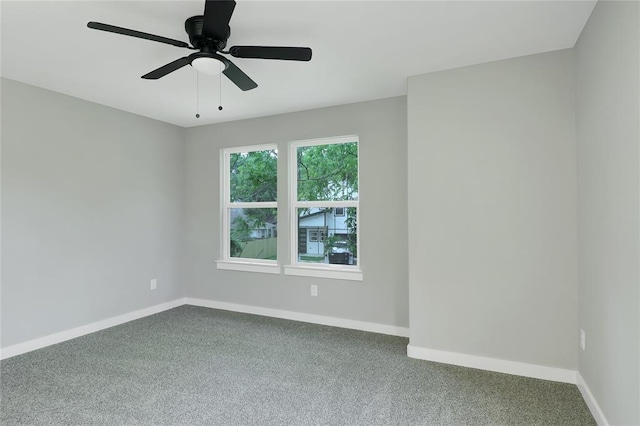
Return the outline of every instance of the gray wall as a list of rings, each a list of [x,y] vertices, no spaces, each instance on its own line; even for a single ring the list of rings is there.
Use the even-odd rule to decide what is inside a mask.
[[[639,274],[640,216],[640,173],[639,90],[640,10],[638,2],[619,2],[599,1],[576,46],[578,175],[579,227],[579,324],[586,333],[586,351],[579,351],[579,371],[598,402],[608,421],[615,425],[640,425],[640,278]]]
[[[419,347],[569,369],[577,368],[577,317],[576,153],[574,124],[573,51],[565,50],[410,77],[408,91],[408,183],[410,314],[410,345]]]
[[[382,100],[187,129],[186,228],[186,279],[188,296],[228,302],[399,326],[408,327],[407,241],[406,212],[406,97],[399,97]],[[272,143],[279,144],[279,197],[284,215],[287,210],[286,163],[287,143],[291,141],[351,134],[360,135],[360,219],[359,228],[362,247],[361,266],[364,272],[364,282],[249,273],[216,269],[215,260],[220,257],[219,232],[219,149],[227,147]],[[278,249],[284,264],[288,258],[288,227],[284,221],[280,223]],[[310,284],[318,284],[318,297],[310,297]]]
[[[1,188],[2,206],[1,347],[7,346],[172,300],[181,295],[179,262],[183,217],[184,157],[184,129],[2,78],[2,176]],[[158,278],[158,290],[151,292],[148,285],[151,278]]]

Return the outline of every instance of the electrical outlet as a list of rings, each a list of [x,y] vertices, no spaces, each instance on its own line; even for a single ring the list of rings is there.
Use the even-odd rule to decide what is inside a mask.
[[[150,288],[151,290],[155,290],[157,287],[157,279],[152,279],[150,282]]]
[[[316,285],[311,285],[311,296],[317,296],[318,294],[318,286]]]
[[[585,331],[581,329],[580,332],[580,346],[582,350],[585,350],[586,340],[586,335]]]

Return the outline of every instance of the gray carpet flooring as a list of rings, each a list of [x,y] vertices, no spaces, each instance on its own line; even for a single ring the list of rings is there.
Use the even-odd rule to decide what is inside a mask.
[[[596,425],[576,386],[411,359],[406,356],[407,339],[377,334],[190,306],[183,306],[165,312],[2,361],[0,365],[0,424],[5,425],[396,425]]]

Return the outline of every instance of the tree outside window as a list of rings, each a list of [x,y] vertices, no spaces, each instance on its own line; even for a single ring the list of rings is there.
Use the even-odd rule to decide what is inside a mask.
[[[223,231],[224,235],[223,254],[224,259],[230,258],[253,259],[261,261],[277,261],[277,149],[274,145],[223,150],[224,183],[223,192],[224,203],[223,218]]]
[[[291,228],[294,244],[292,262],[300,263],[357,265],[358,261],[358,142],[356,137],[311,141],[293,142],[290,158],[297,163],[291,165],[295,171],[296,181],[290,183],[295,197],[291,198],[297,224]],[[320,228],[327,230],[321,237],[315,230]]]
[[[358,140],[356,136],[294,142],[290,144],[289,203],[290,213],[284,216],[278,211],[277,192],[277,177],[278,155],[277,146],[269,145],[224,149],[222,155],[222,261],[239,260],[246,264],[273,265],[264,267],[272,268],[277,267],[277,255],[278,222],[289,218],[291,257],[291,264],[302,266],[312,264],[326,268],[356,271],[359,260],[358,220],[359,216]]]

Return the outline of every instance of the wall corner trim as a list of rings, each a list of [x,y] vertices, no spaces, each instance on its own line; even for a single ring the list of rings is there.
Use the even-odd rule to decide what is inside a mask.
[[[420,347],[409,344],[407,347],[407,355],[412,358],[485,370],[515,375],[565,383],[576,384],[577,371],[533,364],[483,357]]]
[[[224,310],[265,316],[297,321],[317,324],[357,330],[382,334],[404,337],[409,337],[409,328],[347,319],[305,313],[238,304],[205,299],[191,298],[186,298],[185,304]]]
[[[577,376],[577,386],[585,401],[589,409],[595,420],[599,426],[610,426],[606,419],[603,412],[600,407],[580,373],[578,371]]]
[[[28,352],[46,347],[115,326],[177,307],[185,304],[185,298],[180,298],[175,300],[141,309],[136,311],[109,318],[60,332],[13,345],[0,349],[0,359],[5,359]]]

